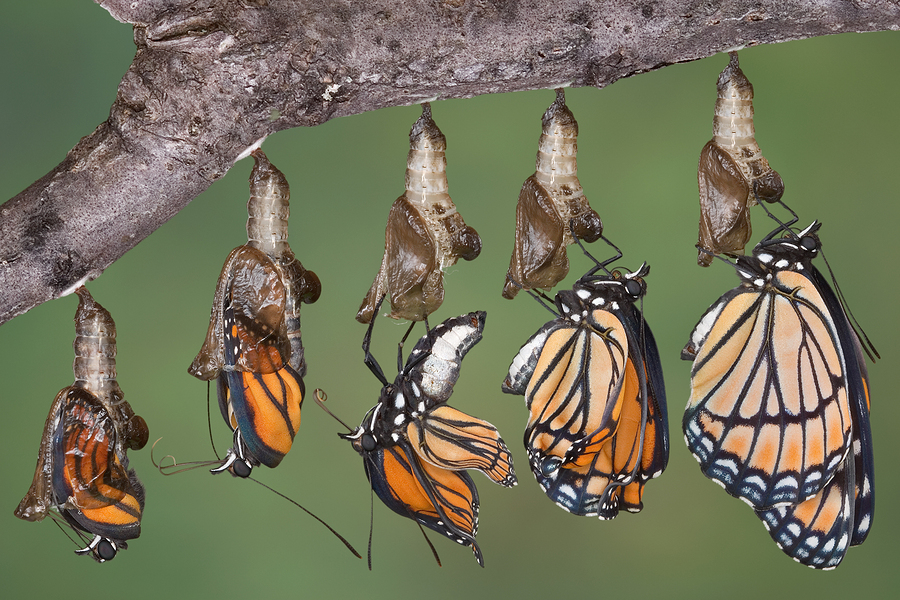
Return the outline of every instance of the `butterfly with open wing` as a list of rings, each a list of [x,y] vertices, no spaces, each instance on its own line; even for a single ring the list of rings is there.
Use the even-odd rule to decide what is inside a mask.
[[[477,489],[466,469],[477,469],[498,484],[509,488],[517,483],[511,455],[495,427],[486,421],[468,415],[446,404],[458,378],[463,357],[482,337],[486,313],[479,311],[446,320],[419,339],[392,385],[369,351],[374,317],[370,323],[363,344],[366,364],[383,385],[378,402],[367,414],[358,428],[339,437],[349,440],[363,458],[365,472],[375,494],[393,511],[472,549],[479,565],[483,566],[483,556],[475,540],[478,526],[479,499]],[[371,569],[371,539],[369,565]]]
[[[863,543],[871,527],[874,509],[874,459],[869,414],[869,384],[863,349],[873,358],[878,354],[864,335],[865,348],[853,326],[839,287],[836,294],[811,261],[821,253],[818,221],[797,233],[790,229],[796,218],[763,238],[749,257],[738,257],[733,265],[742,283],[722,296],[703,314],[681,356],[692,361],[690,398],[683,419],[684,439],[706,475],[752,507],[780,548],[797,561],[813,568],[832,569],[841,562],[849,546]]]
[[[621,507],[633,513],[642,510],[643,487],[649,479],[659,476],[667,465],[669,449],[667,415],[662,368],[653,335],[635,304],[644,297],[649,266],[644,263],[636,272],[610,271],[606,267],[623,255],[617,250],[616,256],[590,269],[569,289],[555,294],[556,312],[536,294],[531,295],[556,316],[529,339],[514,358],[501,388],[504,393],[524,395],[529,414],[524,439],[532,472],[549,498],[572,514],[613,519]]]
[[[139,537],[145,496],[143,486],[129,465],[126,450],[144,448],[149,435],[145,420],[134,414],[116,380],[115,358],[116,354],[115,325],[109,313],[82,287],[76,290],[80,300],[75,318],[76,326],[74,384],[62,389],[55,398],[46,421],[33,482],[15,511],[17,518],[37,522],[48,516],[60,522],[49,509],[54,509],[61,515],[62,521],[87,545],[75,553],[88,555],[102,563],[115,557],[119,549],[127,548],[126,541]]]

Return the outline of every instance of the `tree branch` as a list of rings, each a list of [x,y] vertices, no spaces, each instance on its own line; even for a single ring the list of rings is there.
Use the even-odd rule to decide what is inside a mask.
[[[364,3],[323,0],[288,2],[261,0],[144,0],[98,0],[116,19],[133,24],[137,55],[121,82],[108,120],[73,148],[59,166],[0,207],[0,324],[99,275],[104,269],[173,216],[267,136],[290,127],[318,125],[332,118],[432,99],[463,98],[483,94],[565,86],[605,86],[621,78],[712,55],[725,50],[842,32],[900,29],[900,4],[895,0],[822,3],[811,0],[704,2],[697,0],[663,0],[646,2],[561,0],[546,4],[511,0],[372,0]]]

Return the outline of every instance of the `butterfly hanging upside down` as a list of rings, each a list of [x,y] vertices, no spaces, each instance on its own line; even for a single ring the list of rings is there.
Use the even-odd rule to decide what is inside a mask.
[[[781,549],[798,562],[815,568],[832,569],[841,562],[849,546],[863,543],[871,527],[874,509],[874,461],[869,415],[869,382],[859,337],[849,322],[841,294],[836,295],[811,261],[822,249],[817,233],[821,223],[815,222],[797,234],[784,225],[757,244],[752,257],[738,257],[734,265],[742,283],[711,306],[697,324],[681,357],[692,361],[691,395],[682,421],[686,442],[705,474],[751,506]]]
[[[14,512],[17,517],[30,521],[39,521],[52,514],[49,509],[56,509],[64,521],[87,545],[75,553],[89,555],[100,563],[113,559],[118,550],[127,548],[126,541],[139,537],[144,503],[144,489],[134,471],[128,468],[127,449],[142,449],[147,442],[149,433],[144,419],[136,415],[126,401],[116,380],[115,359],[116,351],[114,322],[108,312],[94,300],[84,287],[75,290],[79,297],[79,305],[76,312],[75,383],[59,392],[53,403],[44,428],[34,479],[28,492]]]
[[[287,242],[287,229],[289,189],[283,174],[269,162],[260,149],[252,153],[256,162],[250,177],[251,195],[248,204],[248,243],[233,250],[227,259],[217,284],[208,333],[203,346],[189,369],[189,373],[202,380],[216,379],[219,404],[223,417],[234,432],[234,443],[221,465],[211,472],[228,471],[237,476],[247,477],[256,465],[276,467],[289,451],[300,423],[300,411],[305,391],[303,380],[306,368],[300,334],[300,305],[317,301],[321,291],[319,279],[296,259]]]
[[[532,472],[550,499],[572,514],[613,519],[621,506],[631,512],[641,511],[644,483],[662,473],[668,461],[668,426],[662,370],[653,335],[635,304],[646,292],[644,278],[650,270],[646,263],[635,272],[609,271],[605,267],[622,256],[618,255],[586,272],[571,289],[558,292],[555,301],[557,318],[545,324],[524,344],[512,362],[502,388],[505,393],[524,395],[529,413],[524,439]]]
[[[475,540],[478,526],[479,499],[475,485],[465,469],[478,469],[499,485],[510,487],[517,483],[510,453],[495,427],[487,422],[470,416],[446,404],[458,376],[463,357],[482,337],[486,314],[482,310],[446,320],[420,339],[410,354],[405,366],[392,385],[388,383],[379,365],[369,352],[373,321],[370,325],[363,343],[367,365],[383,384],[378,404],[369,411],[359,427],[350,434],[341,434],[363,458],[366,475],[375,493],[391,510],[472,549],[479,564],[483,566],[482,553]]]

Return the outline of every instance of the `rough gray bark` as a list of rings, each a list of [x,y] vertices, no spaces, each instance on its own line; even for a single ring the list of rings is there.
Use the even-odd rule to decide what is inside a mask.
[[[0,207],[0,324],[45,301],[64,295],[83,281],[98,277],[104,269],[178,212],[266,136],[291,127],[317,125],[336,117],[432,99],[461,98],[483,94],[565,86],[605,86],[621,78],[746,46],[838,33],[900,29],[900,2],[893,0],[826,2],[814,0],[771,1],[627,0],[556,0],[552,3],[514,0],[370,0],[364,3],[332,0],[283,1],[273,0],[96,0],[118,20],[134,24],[135,58],[122,80],[108,120],[80,142],[55,169]]]

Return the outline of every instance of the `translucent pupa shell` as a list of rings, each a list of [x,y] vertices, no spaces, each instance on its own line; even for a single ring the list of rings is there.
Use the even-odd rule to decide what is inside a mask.
[[[578,124],[566,104],[563,90],[558,88],[556,99],[544,113],[535,173],[525,181],[520,192],[516,212],[516,227],[514,247],[503,293],[504,298],[511,299],[522,289],[550,289],[566,277],[569,269],[566,247],[574,242],[576,237],[588,242],[595,242],[602,235],[602,222],[599,216],[590,206],[577,176],[577,146]]]
[[[53,402],[44,427],[33,482],[14,513],[17,518],[30,521],[41,521],[54,507],[80,537],[87,541],[82,532],[94,534],[94,539],[78,554],[89,554],[100,562],[112,559],[119,548],[127,547],[125,541],[139,536],[145,491],[134,470],[128,469],[127,449],[142,449],[148,441],[149,434],[146,422],[132,410],[116,380],[116,328],[109,312],[93,299],[84,286],[75,290],[80,299],[75,318],[76,325],[74,383],[59,392]]]
[[[719,76],[717,84],[717,98],[713,123],[714,136],[701,151],[698,170],[698,181],[700,209],[698,265],[705,266],[711,264],[713,254],[743,255],[745,246],[752,234],[749,209],[757,203],[757,197],[771,203],[779,200],[783,194],[784,184],[779,174],[770,167],[755,139],[753,99],[753,87],[740,68],[737,53],[731,53],[729,63]]]
[[[223,309],[226,297],[237,312],[266,332],[266,344],[276,349],[280,363],[288,364],[302,376],[307,372],[300,332],[300,304],[316,302],[321,293],[321,284],[315,273],[307,270],[295,257],[288,243],[289,185],[283,174],[271,164],[260,149],[252,153],[255,164],[250,176],[250,196],[248,203],[247,244],[235,248],[228,256],[217,283],[207,336],[200,351],[189,368],[189,373],[202,380],[213,380],[220,374],[225,363]],[[246,362],[247,354],[240,357],[235,369],[253,373],[256,367]]]
[[[406,191],[391,206],[385,233],[385,250],[379,271],[355,318],[362,323],[370,323],[379,300],[386,294],[390,297],[391,318],[421,321],[440,306],[443,300],[443,269],[455,264],[458,259],[473,260],[481,252],[481,241],[476,231],[465,223],[448,194],[446,171],[446,139],[432,118],[430,105],[425,102],[421,116],[412,127],[406,173]]]

